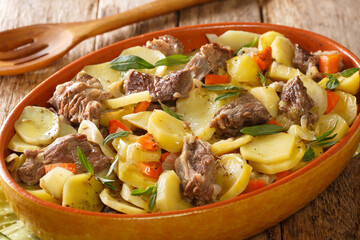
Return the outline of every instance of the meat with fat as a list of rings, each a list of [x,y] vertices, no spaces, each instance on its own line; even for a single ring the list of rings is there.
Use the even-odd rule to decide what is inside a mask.
[[[184,47],[181,41],[174,37],[169,35],[164,35],[157,38],[146,42],[146,46],[147,48],[157,50],[161,52],[166,56],[176,55],[181,54],[183,54],[184,50]]]
[[[26,160],[22,166],[18,169],[18,175],[21,180],[28,185],[34,185],[38,183],[40,178],[45,175],[45,165],[57,163],[75,163],[77,173],[82,173],[86,171],[79,160],[77,153],[77,147],[80,147],[89,161],[95,173],[97,173],[110,166],[112,158],[105,156],[98,145],[88,142],[86,135],[82,134],[71,134],[56,139],[53,143],[44,148],[37,150],[25,150]]]
[[[195,206],[200,206],[209,203],[212,199],[214,191],[214,185],[216,173],[216,168],[215,159],[211,151],[211,146],[207,143],[190,135],[184,136],[184,143],[181,155],[175,160],[175,170],[181,181],[181,186],[184,199]]]

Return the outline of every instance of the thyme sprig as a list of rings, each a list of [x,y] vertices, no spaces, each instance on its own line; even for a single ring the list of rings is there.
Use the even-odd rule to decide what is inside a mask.
[[[149,201],[148,206],[151,211],[154,209],[156,201],[157,188],[154,183],[153,185],[149,185],[146,189],[140,189],[140,188],[132,190],[131,195],[136,196],[144,196],[145,198],[149,198]]]

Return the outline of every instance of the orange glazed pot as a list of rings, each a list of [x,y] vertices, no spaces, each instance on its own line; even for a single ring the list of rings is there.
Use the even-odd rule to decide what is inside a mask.
[[[44,239],[84,240],[89,239],[187,239],[242,239],[258,233],[288,217],[306,205],[320,193],[337,177],[354,154],[360,139],[360,120],[358,116],[346,135],[340,141],[319,157],[298,171],[274,183],[250,193],[244,194],[232,199],[200,207],[171,212],[134,215],[98,213],[63,207],[38,199],[19,186],[12,178],[6,168],[4,158],[10,153],[7,147],[10,140],[14,133],[14,123],[21,113],[24,107],[28,105],[36,105],[45,106],[58,84],[71,80],[84,66],[109,61],[118,56],[123,49],[138,45],[143,45],[146,41],[165,34],[170,34],[182,41],[187,50],[198,48],[207,42],[205,33],[214,33],[219,35],[228,30],[240,30],[258,33],[262,33],[272,30],[280,32],[290,39],[293,43],[297,43],[308,51],[327,50],[338,50],[342,55],[346,68],[360,66],[360,60],[348,50],[339,44],[323,36],[307,31],[284,26],[256,23],[223,23],[189,26],[169,29],[143,35],[122,41],[94,52],[72,63],[51,76],[37,87],[19,103],[8,118],[1,131],[0,140],[1,144],[0,169],[1,180],[4,192],[15,212],[35,234]]]

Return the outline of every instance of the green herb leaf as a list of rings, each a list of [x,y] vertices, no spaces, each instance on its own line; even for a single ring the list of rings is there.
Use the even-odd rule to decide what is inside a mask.
[[[110,68],[120,71],[126,71],[130,69],[150,69],[155,68],[155,66],[147,62],[147,61],[140,57],[133,55],[124,55],[116,58],[110,62]]]
[[[286,129],[277,125],[273,124],[262,124],[264,125],[259,125],[248,127],[242,128],[240,131],[241,133],[246,134],[253,136],[255,136],[268,135],[286,131]]]
[[[346,77],[350,77],[355,73],[360,70],[360,68],[356,67],[352,68],[350,68],[345,70],[340,73],[342,75],[340,76]]]
[[[229,92],[222,94],[215,98],[215,101],[217,101],[231,97],[239,95],[241,92],[242,91],[237,91],[233,92]]]
[[[261,82],[263,86],[266,86],[266,78],[262,73],[258,71],[257,74],[257,75],[260,79]]]
[[[255,44],[257,40],[256,36],[253,41],[242,46],[234,53],[234,56],[238,56],[236,55],[243,49],[241,48],[253,47]]]
[[[214,91],[221,91],[232,90],[236,90],[240,91],[243,90],[243,89],[237,86],[231,86],[215,85],[202,85],[201,87],[207,90]]]
[[[337,143],[339,141],[330,141],[326,142],[321,142],[316,144],[316,145],[324,147],[329,147]]]
[[[132,190],[131,195],[135,196],[139,196],[147,194],[149,191],[148,187],[147,189],[141,189],[140,188]]]
[[[148,206],[151,211],[154,209],[156,202],[156,192],[155,194],[151,194],[150,199],[149,197],[149,202]]]
[[[185,64],[190,61],[191,57],[184,55],[172,55],[165,58],[161,59],[154,64],[154,66],[174,66],[182,64]]]
[[[182,120],[182,115],[181,115],[177,113],[176,113],[169,108],[165,105],[159,101],[160,104],[163,110],[164,111],[175,118],[179,120]]]
[[[91,175],[94,175],[94,171],[90,163],[87,158],[83,152],[78,145],[77,150],[77,154],[80,162],[87,171],[91,173]]]
[[[317,139],[311,142],[317,142],[324,141],[324,139],[328,137],[328,136],[332,134],[335,129],[337,125],[338,121],[337,121],[334,127],[330,130],[322,134],[321,136],[315,138]],[[326,140],[329,140],[333,138],[337,135],[334,135],[330,137],[330,139],[329,138]]]
[[[156,200],[157,189],[155,185],[156,184],[151,184],[153,185],[149,185],[146,189],[136,189],[132,190],[131,195],[136,196],[140,196],[142,195],[146,197],[146,198],[149,197],[149,201],[148,205],[150,210],[153,210],[155,206]]]
[[[96,178],[104,185],[109,188],[116,191],[118,190],[115,186],[110,183],[112,183],[116,181],[114,180],[108,179],[97,176]]]
[[[315,158],[315,153],[312,147],[308,146],[308,147],[302,159],[305,162],[307,162]]]
[[[337,77],[337,74],[331,74],[323,73],[328,76],[329,80],[327,81],[325,85],[326,85],[326,89],[331,90],[336,88],[340,83]]]
[[[111,165],[108,172],[107,173],[105,177],[106,180],[109,176],[110,176],[113,171],[113,170],[115,167],[119,159],[118,157]]]
[[[117,133],[110,134],[104,139],[103,144],[104,145],[108,143],[110,141],[114,139],[119,137],[123,137],[127,136],[132,132],[128,131],[121,131],[119,132],[115,132]]]

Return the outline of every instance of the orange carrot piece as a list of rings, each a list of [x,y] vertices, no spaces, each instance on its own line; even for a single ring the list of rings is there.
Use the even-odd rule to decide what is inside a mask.
[[[109,120],[109,126],[108,128],[109,134],[117,133],[116,132],[119,128],[125,131],[130,131],[131,133],[131,130],[118,120],[114,119],[110,119],[112,120]]]
[[[255,55],[253,55],[253,57],[254,61],[255,61],[262,71],[266,70],[272,62],[272,49],[269,45],[268,47],[259,52]]]
[[[329,113],[335,106],[339,100],[340,96],[331,91],[327,90],[326,89],[327,95],[327,104],[328,102],[327,108],[325,112],[325,114]]]
[[[154,138],[152,134],[146,133],[146,134],[140,137],[137,141],[142,147],[143,149],[151,151],[156,151],[158,147],[158,144]]]
[[[281,172],[280,172],[276,174],[276,178],[275,181],[279,181],[280,179],[284,178],[292,173],[290,170],[285,171]]]
[[[152,161],[148,162],[142,161],[140,162],[138,162],[137,166],[144,175],[147,176],[151,178],[158,179],[161,174],[164,171],[160,162]]]
[[[74,173],[75,175],[76,173],[76,167],[75,163],[56,163],[52,164],[49,164],[45,165],[45,173],[47,173],[51,171],[53,169],[57,167],[61,167]]]
[[[258,179],[254,179],[250,180],[247,186],[243,192],[242,191],[242,195],[244,193],[248,193],[254,191],[263,187],[267,185],[266,184],[264,180]]]
[[[339,63],[341,60],[341,54],[333,54],[329,55],[321,55],[319,58],[319,68],[320,72],[325,73],[333,74],[338,72],[339,70]]]
[[[273,119],[271,118],[267,123],[267,124],[271,124],[276,125],[282,127],[282,125],[277,122]]]
[[[162,154],[161,153],[160,162],[163,163],[164,162],[166,158],[170,155],[170,152],[166,152]]]
[[[205,84],[218,84],[229,83],[229,76],[227,75],[221,75],[211,74],[207,74],[205,77]]]
[[[144,102],[140,102],[136,107],[135,106],[134,113],[143,112],[141,111],[146,111],[149,106],[151,102],[146,101],[142,101]]]

